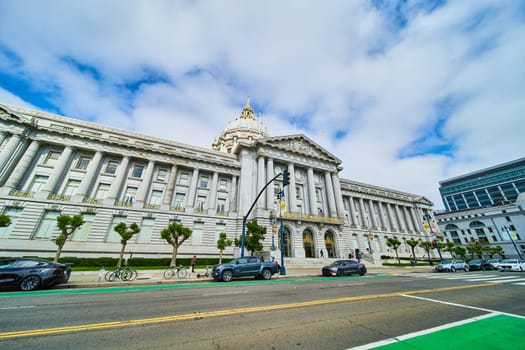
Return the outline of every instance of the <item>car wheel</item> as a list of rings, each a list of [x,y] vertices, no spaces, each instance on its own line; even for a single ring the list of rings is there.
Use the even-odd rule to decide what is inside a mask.
[[[485,271],[486,270],[485,267],[481,266],[483,267],[480,267],[481,272],[482,271]]]
[[[272,274],[270,270],[268,269],[264,269],[262,273],[262,276],[264,280],[270,280],[272,278]]]
[[[222,275],[222,279],[224,282],[228,282],[231,281],[233,276],[232,271],[227,270],[225,271],[224,271]]]
[[[338,269],[336,273],[336,276],[341,277],[343,276],[343,271],[340,269]]]
[[[364,270],[362,269],[359,270],[359,275],[362,276],[366,275],[365,274]]]
[[[451,272],[455,272],[457,270],[453,267],[451,267],[450,270]]]
[[[25,291],[31,291],[35,290],[39,288],[41,284],[41,279],[37,276],[34,275],[26,277],[20,282],[19,287],[19,289]]]

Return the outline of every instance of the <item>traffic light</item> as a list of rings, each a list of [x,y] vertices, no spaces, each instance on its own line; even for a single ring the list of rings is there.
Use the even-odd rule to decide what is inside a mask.
[[[437,246],[437,244],[436,240],[432,240],[432,246],[435,247]]]
[[[287,186],[288,184],[289,186],[290,180],[290,175],[287,169],[286,168],[283,172],[283,187]]]

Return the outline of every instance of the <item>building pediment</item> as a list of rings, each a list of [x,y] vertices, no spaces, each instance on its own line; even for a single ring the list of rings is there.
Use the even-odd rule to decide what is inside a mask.
[[[299,154],[332,162],[339,164],[342,161],[303,134],[297,134],[294,135],[264,138],[256,140],[256,146],[262,145],[268,148],[274,148],[293,153]]]

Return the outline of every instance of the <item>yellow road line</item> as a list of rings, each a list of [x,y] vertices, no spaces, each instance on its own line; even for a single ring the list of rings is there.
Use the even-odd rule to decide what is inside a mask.
[[[50,328],[31,330],[7,332],[0,333],[0,339],[5,339],[30,336],[63,333],[112,328],[169,322],[200,318],[214,317],[264,311],[268,311],[322,305],[334,303],[348,302],[364,300],[395,297],[410,294],[418,294],[434,292],[440,292],[472,288],[484,287],[497,285],[499,283],[485,283],[473,285],[461,286],[419,290],[388,293],[369,295],[335,298],[283,304],[232,309],[221,310],[178,315],[132,320],[109,322],[81,325]]]

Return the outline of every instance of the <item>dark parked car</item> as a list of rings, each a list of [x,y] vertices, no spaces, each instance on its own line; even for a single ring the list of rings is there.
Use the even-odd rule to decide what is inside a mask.
[[[61,264],[39,259],[25,258],[9,258],[0,261],[0,287],[16,287],[21,290],[26,291],[31,291],[40,288],[44,288],[68,282],[71,272],[71,268],[67,265]]]
[[[343,276],[347,275],[358,274],[362,276],[366,274],[367,270],[365,265],[357,261],[353,260],[337,260],[330,265],[322,267],[322,272],[323,276]]]
[[[470,271],[478,271],[493,270],[495,269],[493,265],[487,261],[478,259],[477,260],[473,260],[469,261],[468,265]]]

